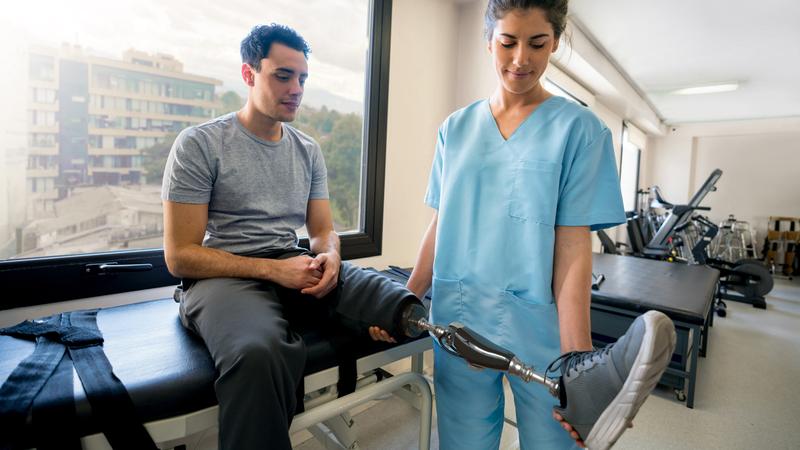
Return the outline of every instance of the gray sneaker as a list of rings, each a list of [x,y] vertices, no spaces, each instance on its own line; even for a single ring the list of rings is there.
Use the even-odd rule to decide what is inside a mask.
[[[625,334],[615,342],[599,350],[588,352],[573,352],[561,356],[548,367],[548,372],[561,369],[560,390],[559,394],[561,405],[553,408],[578,432],[589,450],[604,450],[610,448],[627,428],[646,399],[661,377],[671,358],[676,342],[676,336],[673,323],[665,314],[655,311],[649,311],[636,319]]]

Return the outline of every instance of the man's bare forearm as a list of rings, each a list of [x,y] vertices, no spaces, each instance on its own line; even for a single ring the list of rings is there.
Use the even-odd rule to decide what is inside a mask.
[[[314,237],[310,238],[310,248],[313,253],[317,254],[333,252],[340,254],[340,242],[338,234],[335,231],[331,230]]]
[[[277,268],[276,262],[272,260],[239,256],[225,251],[191,244],[165,254],[170,272],[177,277],[199,279],[218,277],[226,277],[274,280],[273,273]]]

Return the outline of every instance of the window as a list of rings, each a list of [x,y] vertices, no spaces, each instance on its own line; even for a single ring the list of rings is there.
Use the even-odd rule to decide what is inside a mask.
[[[53,81],[55,78],[55,61],[51,56],[34,54],[29,58],[29,76],[31,80],[42,81]]]
[[[639,175],[641,151],[635,144],[631,143],[627,126],[623,126],[623,138],[620,171],[620,187],[625,211],[636,211],[637,194],[639,182]]]
[[[52,111],[30,110],[30,125],[37,127],[53,127],[56,123],[56,113]]]
[[[29,147],[34,147],[51,148],[56,146],[57,140],[57,135],[50,133],[29,133],[29,141],[28,143]]]
[[[216,15],[215,3],[193,5],[191,21],[182,2],[171,0],[160,2],[157,8],[140,8],[137,0],[117,1],[112,8],[98,1],[78,8],[55,0],[23,4],[11,8],[9,19],[27,31],[23,36],[4,36],[24,58],[4,60],[19,71],[28,86],[0,107],[22,120],[0,124],[9,136],[22,136],[15,148],[25,148],[25,155],[0,161],[0,192],[22,195],[0,195],[0,280],[9,289],[28,292],[20,297],[0,299],[0,308],[172,284],[176,281],[167,273],[161,248],[160,182],[167,153],[176,135],[184,128],[240,108],[248,92],[239,76],[239,42],[255,23],[251,10]],[[268,0],[259,7],[273,12],[263,21],[284,23],[297,29],[312,46],[303,106],[293,125],[317,139],[326,159],[335,228],[341,234],[344,259],[380,254],[391,0],[349,0],[309,4],[297,1],[291,8],[280,7],[277,0]],[[153,263],[154,269],[148,272],[89,278],[84,271],[85,264],[108,261]],[[174,16],[171,27],[158,26],[158,20]],[[159,225],[137,228],[145,220]],[[203,33],[197,34],[197,22],[204,22]],[[40,286],[35,293],[21,287]]]
[[[56,102],[56,92],[54,89],[38,88],[31,88],[31,98],[32,102],[36,103],[47,104],[52,104]]]
[[[29,155],[28,160],[28,164],[27,169],[52,169],[57,167],[57,159],[53,156]]]
[[[546,90],[554,95],[562,97],[579,104],[586,106],[586,103],[580,100],[569,92],[561,87],[559,85],[547,78],[545,78],[543,84]]]

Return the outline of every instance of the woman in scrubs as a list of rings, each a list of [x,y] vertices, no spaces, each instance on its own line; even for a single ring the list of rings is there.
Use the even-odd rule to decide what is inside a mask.
[[[437,211],[424,237],[408,288],[420,297],[432,286],[431,322],[441,324],[460,322],[516,354],[520,359],[542,368],[565,352],[592,350],[590,327],[591,231],[625,222],[610,131],[589,109],[545,91],[541,83],[550,56],[556,51],[566,23],[567,1],[490,0],[486,14],[486,38],[499,82],[492,95],[453,113],[441,124],[425,202]],[[434,346],[435,369],[434,378],[441,449],[498,449],[504,418],[503,375],[498,371],[470,369],[465,361]],[[522,449],[568,448],[582,443],[568,424],[553,420],[552,397],[541,387],[510,377]]]

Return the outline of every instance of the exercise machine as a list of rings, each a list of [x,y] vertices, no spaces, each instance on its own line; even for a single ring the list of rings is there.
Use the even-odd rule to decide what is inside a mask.
[[[775,283],[769,271],[760,260],[747,258],[732,262],[709,256],[708,248],[719,231],[719,227],[703,216],[694,214],[698,210],[707,211],[711,208],[699,206],[709,193],[716,190],[715,186],[722,174],[721,170],[715,169],[687,205],[673,205],[667,220],[654,239],[655,243],[649,244],[651,248],[665,249],[675,255],[680,254],[679,247],[688,248],[688,252],[684,250],[684,257],[691,257],[687,262],[706,265],[720,271],[720,282],[718,296],[719,300],[729,300],[752,304],[756,308],[766,309],[765,297],[772,289]],[[694,235],[686,231],[694,227]],[[665,228],[671,224],[671,228]]]
[[[694,224],[700,232],[700,237],[691,247],[691,255],[694,263],[708,265],[720,271],[720,286],[718,294],[719,299],[730,300],[749,303],[758,308],[765,309],[766,305],[765,297],[772,289],[774,285],[773,278],[769,270],[760,260],[746,258],[733,262],[710,256],[707,248],[719,231],[719,227],[703,216],[695,215],[684,228],[688,228],[690,224]],[[726,314],[722,313],[718,315],[724,316]]]
[[[719,169],[715,169],[686,205],[675,204],[666,200],[658,188],[650,189],[651,197],[650,206],[666,209],[667,213],[654,236],[646,242],[643,230],[647,230],[649,226],[641,223],[641,217],[629,216],[628,229],[633,255],[646,258],[707,265],[720,271],[720,282],[718,294],[719,303],[716,309],[720,316],[725,316],[723,299],[747,303],[763,310],[766,306],[765,296],[772,290],[774,282],[771,274],[761,261],[747,258],[732,262],[709,256],[707,248],[719,231],[719,227],[702,216],[697,215],[697,211],[710,211],[710,207],[700,206],[709,193],[716,190],[716,184],[724,173]]]

